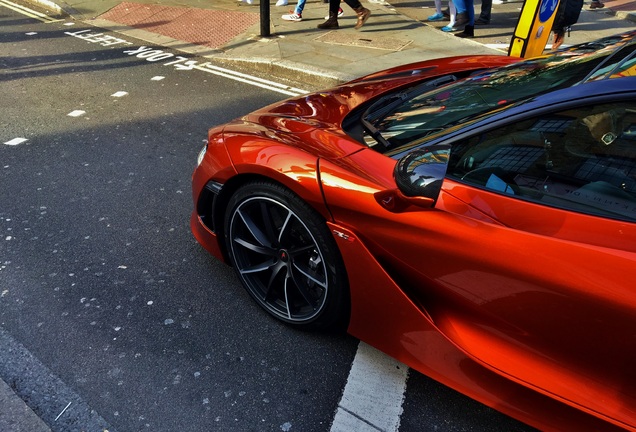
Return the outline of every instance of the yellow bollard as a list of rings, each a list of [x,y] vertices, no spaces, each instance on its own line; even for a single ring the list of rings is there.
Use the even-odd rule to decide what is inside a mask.
[[[550,35],[552,24],[554,20],[559,3],[559,0],[526,0],[522,8],[517,25],[513,34],[508,53],[509,56],[528,58],[538,56],[542,54]]]

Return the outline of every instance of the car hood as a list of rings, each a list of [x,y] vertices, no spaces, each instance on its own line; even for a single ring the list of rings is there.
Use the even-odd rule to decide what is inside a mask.
[[[319,157],[336,158],[346,156],[367,146],[349,137],[342,129],[343,120],[353,109],[382,94],[397,88],[408,86],[420,80],[433,78],[446,74],[500,66],[518,61],[520,59],[503,56],[463,56],[420,62],[394,68],[360,78],[331,89],[288,99],[265,107],[249,114],[228,125],[224,132],[228,134],[250,134],[300,147]]]

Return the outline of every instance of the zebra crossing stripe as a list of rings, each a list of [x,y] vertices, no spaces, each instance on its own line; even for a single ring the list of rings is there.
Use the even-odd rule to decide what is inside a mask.
[[[397,432],[399,428],[408,375],[408,367],[396,360],[391,358],[367,344],[360,342],[339,404],[334,419],[330,432]]]

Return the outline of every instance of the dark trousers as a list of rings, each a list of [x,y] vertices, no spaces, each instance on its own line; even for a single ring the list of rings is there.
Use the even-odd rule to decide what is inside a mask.
[[[483,21],[490,22],[491,18],[492,2],[492,0],[482,0],[481,5],[481,9],[479,18]]]
[[[333,14],[337,14],[340,7],[340,4],[341,0],[329,0],[329,9],[330,15]],[[354,10],[362,6],[359,0],[344,0],[345,3]]]

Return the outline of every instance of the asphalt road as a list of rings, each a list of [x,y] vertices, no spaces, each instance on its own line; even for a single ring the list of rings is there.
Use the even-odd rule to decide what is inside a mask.
[[[219,71],[205,61],[97,29],[65,25],[65,21],[45,23],[2,9],[0,15],[0,298],[0,374],[53,430],[168,431],[325,431],[330,429],[359,342],[349,336],[297,332],[271,319],[253,303],[230,268],[213,260],[193,239],[188,225],[192,204],[189,178],[208,128],[285,97],[280,88],[262,88],[215,74]],[[411,371],[399,431],[459,431],[528,430],[522,425]]]

